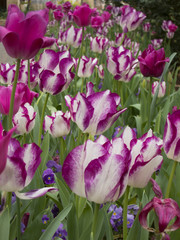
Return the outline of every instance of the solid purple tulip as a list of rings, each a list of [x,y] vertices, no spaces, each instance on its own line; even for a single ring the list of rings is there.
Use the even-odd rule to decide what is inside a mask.
[[[92,13],[93,15],[93,11],[89,6],[85,5],[81,5],[83,6],[77,6],[74,10],[73,14],[72,14],[74,21],[78,26],[83,27],[90,25],[91,19]]]
[[[165,58],[165,53],[164,48],[163,48],[156,50],[154,49],[152,45],[149,45],[147,49],[146,48],[138,58],[140,66],[141,73],[146,77],[160,77],[164,69],[165,63],[168,62],[169,62],[169,58]]]
[[[48,8],[42,10],[36,11],[28,12],[26,16],[20,10],[17,6],[12,4],[8,8],[8,13],[5,26],[6,27],[0,26],[0,42],[2,42],[9,56],[13,58],[20,59],[29,59],[33,57],[37,54],[40,49],[51,45],[54,43],[54,39],[45,37],[43,36],[45,35],[48,22]]]

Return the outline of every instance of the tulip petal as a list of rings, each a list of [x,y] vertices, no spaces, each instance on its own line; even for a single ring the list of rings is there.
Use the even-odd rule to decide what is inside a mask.
[[[124,160],[120,155],[111,155],[107,154],[103,156],[91,161],[88,165],[85,170],[84,176],[85,180],[85,189],[87,198],[91,201],[93,201],[97,203],[104,203],[110,201],[114,201],[118,199],[124,192],[126,188],[127,184],[127,180],[128,174]]]
[[[74,192],[80,196],[85,197],[86,197],[85,190],[84,175],[84,171],[86,167],[92,159],[95,159],[107,153],[107,151],[100,145],[89,140],[83,145],[81,145],[72,150],[68,155],[65,160],[62,169],[62,175],[64,179],[73,192]]]
[[[14,128],[13,128],[5,135],[7,136],[1,137],[0,138],[0,147],[1,151],[0,164],[0,174],[2,173],[6,165],[7,160],[8,146],[12,135],[16,127]],[[2,132],[2,125],[0,123],[1,130],[1,134]]]
[[[54,191],[58,191],[58,189],[53,187],[46,187],[44,188],[33,190],[30,191],[25,193],[21,193],[16,191],[15,193],[17,197],[23,200],[27,200],[37,198],[43,196],[48,192]]]

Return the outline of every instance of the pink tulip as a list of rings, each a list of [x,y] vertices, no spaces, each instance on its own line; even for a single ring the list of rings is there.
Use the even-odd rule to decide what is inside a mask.
[[[87,5],[83,5],[79,7],[77,7],[75,8],[73,14],[72,14],[74,21],[78,26],[83,27],[90,25],[91,19],[92,13],[93,15],[93,10],[89,7]]]

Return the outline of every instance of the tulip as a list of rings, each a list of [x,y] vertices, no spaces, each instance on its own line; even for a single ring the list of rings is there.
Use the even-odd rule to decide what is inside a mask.
[[[127,148],[123,143],[122,139],[116,139],[111,142],[103,136],[102,136],[95,142],[88,140],[82,145],[78,146],[71,151],[66,158],[63,165],[62,170],[62,175],[64,179],[73,192],[80,196],[85,198],[96,203],[105,203],[111,201],[115,201],[122,196],[127,186],[128,172],[130,161],[129,156],[129,152]]]
[[[78,69],[78,74],[76,74],[80,77],[88,78],[89,77],[93,74],[93,71],[95,66],[98,62],[97,58],[89,58],[85,56],[82,56],[80,60],[79,68]]]
[[[19,142],[14,138],[9,141],[8,148],[7,156],[6,160],[6,164],[3,170],[0,175],[0,189],[1,191],[10,192],[15,192],[15,193],[19,198],[24,199],[31,199],[42,196],[48,192],[48,191],[57,190],[56,188],[44,188],[35,190],[25,193],[19,193],[19,190],[20,191],[30,183],[33,178],[37,168],[39,165],[41,161],[40,155],[42,151],[41,150],[35,143],[30,144],[26,144],[22,147],[21,147]]]
[[[178,162],[180,162],[180,144],[179,146],[180,138],[180,131],[179,127],[180,115],[180,110],[176,110],[178,111],[174,111],[171,115],[170,112],[167,116],[166,122],[164,130],[163,141],[164,150],[168,158],[172,159]]]
[[[61,21],[64,16],[64,14],[59,10],[55,10],[53,13],[55,20],[60,21]]]
[[[99,78],[103,79],[104,77],[104,72],[103,65],[98,65],[100,66],[96,65],[96,67],[98,70],[98,74]]]
[[[167,32],[167,35],[166,33],[167,38],[171,39],[171,37],[172,39],[176,30],[177,30],[178,26],[174,24],[171,20],[165,21],[167,20],[164,20],[161,27],[162,27],[163,30]]]
[[[164,81],[162,82],[161,82],[159,87],[158,98],[160,98],[164,96],[166,91],[166,82]],[[156,82],[153,82],[152,87],[152,95],[154,96],[158,86],[159,82],[158,81],[154,81]]]
[[[15,129],[16,128],[12,128],[8,133],[7,131],[6,135],[3,135],[3,128],[1,122],[0,123],[0,147],[1,151],[0,152],[1,152],[0,165],[0,174],[1,174],[6,166],[7,159],[8,147],[11,137]]]
[[[143,29],[144,32],[149,32],[150,30],[151,25],[150,22],[146,22],[145,24],[144,22]]]
[[[155,197],[148,203],[147,203],[140,213],[139,216],[139,220],[142,227],[149,231],[159,233],[159,231],[162,235],[164,237],[166,236],[166,238],[162,238],[163,239],[170,239],[167,234],[166,231],[174,231],[180,228],[180,209],[178,205],[174,200],[169,198],[165,199]],[[149,228],[147,224],[147,216],[148,214],[153,208],[159,220],[158,226],[159,224],[159,229],[157,229]],[[176,217],[175,221],[170,225],[169,226],[170,221],[174,219]]]
[[[103,22],[104,22],[104,18],[100,16],[95,16],[97,17],[91,17],[91,27],[93,28],[97,28],[101,26],[102,26]]]
[[[169,58],[165,58],[165,53],[164,48],[163,48],[156,50],[154,49],[152,45],[149,45],[147,49],[146,48],[138,58],[140,66],[141,73],[146,77],[160,77],[164,69],[165,63],[168,62],[169,62]]]
[[[64,12],[67,12],[65,13],[69,12],[72,6],[70,2],[68,1],[64,2],[62,5],[62,9],[63,7]]]
[[[12,121],[14,126],[18,126],[16,128],[16,133],[20,134],[21,135],[26,134],[24,133],[28,133],[34,128],[35,122],[36,112],[35,112],[33,107],[27,102],[27,103],[20,107],[18,112],[14,115]]]
[[[126,49],[122,46],[121,46],[117,48],[113,47],[110,47],[107,52],[107,68],[109,72],[113,75],[116,80],[120,81],[129,82],[136,73],[135,68],[137,64],[137,60],[134,59],[130,50]]]
[[[88,133],[92,135],[97,135],[101,134],[111,127],[112,125],[117,119],[120,115],[122,113],[127,109],[117,110],[117,108],[120,103],[120,98],[116,93],[112,93],[108,90],[100,92],[93,92],[93,85],[90,81],[87,85],[87,91],[86,95],[78,92],[78,94],[73,98],[69,96],[70,95],[65,96],[66,104],[69,107],[72,121],[74,121],[78,126],[84,133]]]
[[[41,68],[40,71],[39,80],[39,84],[41,91],[49,93],[53,95],[57,94],[65,90],[69,85],[73,79],[75,74],[71,72],[71,69],[74,64],[73,60],[71,59],[70,54],[68,51],[60,53],[61,52],[56,52],[52,50],[48,49],[46,49],[41,55],[38,63]]]
[[[82,28],[75,28],[73,25],[65,31],[63,32],[59,32],[58,43],[64,43],[70,46],[74,46],[72,47],[77,48],[81,45],[82,39]]]
[[[47,1],[49,2],[46,2],[46,6],[48,9],[52,9],[52,10],[56,9],[56,5],[51,1]]]
[[[93,52],[102,53],[105,49],[108,44],[109,40],[107,38],[97,37],[94,38],[90,37],[90,41],[91,41],[90,45],[91,49]]]
[[[151,40],[151,42],[154,48],[157,49],[161,47],[163,40],[164,39],[155,39]]]
[[[8,10],[8,14],[5,27],[1,26],[0,29],[0,40],[3,44],[9,56],[13,58],[20,59],[29,59],[33,57],[37,54],[40,49],[51,45],[54,43],[54,39],[44,38],[48,22],[48,10],[46,9],[38,11],[28,12],[26,16],[20,10],[16,5],[9,5]],[[34,31],[34,26],[36,26],[36,31]]]
[[[11,85],[10,87],[0,86],[0,112],[5,115],[8,115],[9,114],[10,106],[10,102],[12,90],[12,89]],[[14,103],[13,114],[15,114],[18,110],[22,102],[23,94],[25,93],[21,92],[21,93],[16,92],[15,95],[15,99]]]
[[[126,5],[120,8],[121,13],[119,25],[122,27],[124,33],[135,30],[143,21],[146,17],[147,16],[143,13],[139,11],[135,11],[137,10],[133,8],[128,5]]]
[[[44,126],[44,130],[49,132],[53,137],[58,138],[56,137],[61,137],[69,134],[70,130],[70,113],[68,111],[65,113],[62,112],[62,111],[53,112],[51,116],[45,116],[44,123],[43,128]]]
[[[91,19],[92,13],[93,15],[93,11],[89,6],[85,5],[81,5],[83,6],[79,6],[75,8],[73,14],[72,14],[74,21],[78,26],[83,27],[90,25]]]
[[[131,162],[128,183],[128,185],[131,186],[139,188],[143,188],[146,186],[150,179],[153,173],[158,170],[161,166],[163,161],[163,157],[159,154],[161,154],[161,149],[163,145],[163,141],[159,138],[153,135],[152,130],[150,130],[140,138],[138,140],[135,133],[130,127],[126,127],[126,128],[121,136],[124,142],[130,151],[131,155]]]
[[[102,11],[104,12],[101,14],[102,19],[103,17],[104,22],[108,22],[111,16],[112,15],[108,12],[106,11]]]
[[[15,65],[11,65],[8,63],[5,64],[1,63],[0,68],[0,82],[3,84],[12,84],[12,83],[14,79],[16,68],[16,66]]]

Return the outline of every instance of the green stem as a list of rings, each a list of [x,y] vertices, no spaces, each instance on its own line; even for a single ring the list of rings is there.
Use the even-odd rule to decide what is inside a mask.
[[[21,205],[20,200],[16,195],[17,210],[17,240],[21,240],[21,219],[20,208],[20,203]]]
[[[28,86],[30,90],[30,60],[28,58]]]
[[[97,225],[98,213],[100,208],[100,204],[95,203],[94,214],[92,226],[91,230],[91,234],[90,237],[91,235],[90,239],[92,240],[95,240],[96,226]]]
[[[127,216],[128,200],[129,191],[130,187],[128,186],[127,186],[124,197],[123,210],[123,240],[126,240],[127,238]]]
[[[149,117],[148,118],[148,130],[149,130],[151,123],[150,114],[151,104],[152,96],[151,98],[152,90],[152,86],[153,80],[151,76],[150,79],[149,85],[148,98],[148,107],[149,105],[148,113]]]
[[[76,91],[76,87],[77,83],[78,73],[80,62],[81,58],[83,54],[83,49],[84,35],[84,26],[82,29],[82,38],[81,47],[80,56],[79,56],[77,68],[75,74],[75,79],[74,77],[75,81],[75,93]]]
[[[19,74],[20,62],[22,60],[18,59],[17,58],[17,63],[15,75],[14,79],[12,92],[11,95],[10,107],[9,112],[8,127],[8,131],[12,126],[12,121],[13,113],[14,105],[14,101],[16,89],[18,78]]]
[[[64,155],[65,145],[63,137],[59,137],[59,152],[60,160],[60,164],[63,165],[64,159]]]
[[[42,110],[41,119],[39,131],[38,146],[40,146],[41,142],[41,138],[43,127],[43,123],[44,119],[45,111],[49,96],[49,93],[47,93],[44,105]]]
[[[170,176],[169,175],[169,180],[166,192],[165,198],[168,198],[169,196],[172,184],[174,174],[178,163],[177,161],[174,161]]]

